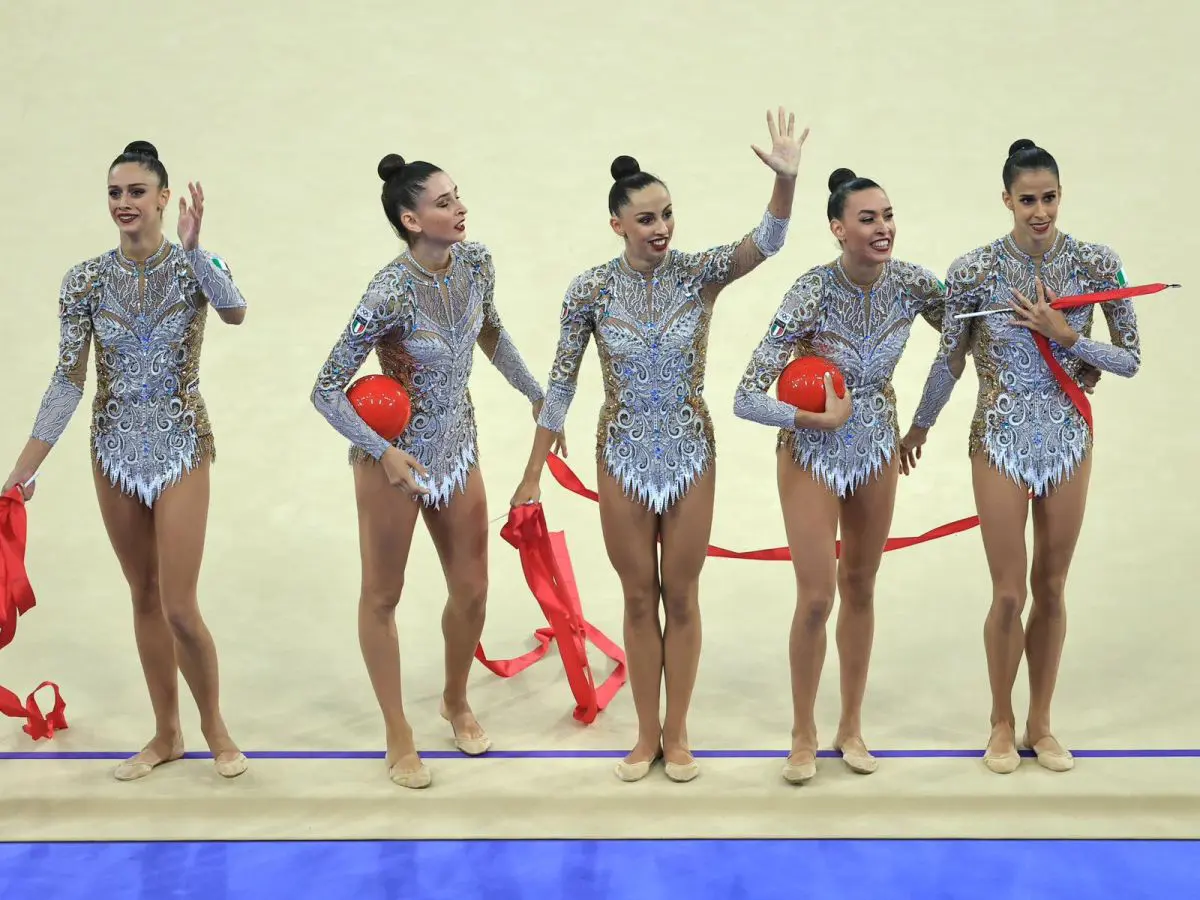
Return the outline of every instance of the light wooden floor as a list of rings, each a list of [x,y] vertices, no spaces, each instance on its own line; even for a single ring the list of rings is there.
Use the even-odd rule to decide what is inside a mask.
[[[1063,229],[1117,248],[1133,281],[1189,281],[1196,205],[1194,10],[1160,0],[1138,5],[1071,0],[878,5],[865,2],[646,3],[457,5],[213,3],[201,7],[67,2],[0,10],[0,176],[5,264],[0,267],[0,455],[5,473],[24,441],[56,357],[56,289],[67,267],[114,244],[104,193],[106,165],[132,139],[157,144],[177,190],[200,178],[208,195],[203,243],[227,257],[251,307],[244,328],[208,327],[202,380],[219,444],[201,601],[221,652],[226,717],[247,751],[301,751],[307,758],[256,758],[246,777],[221,783],[205,760],[187,761],[128,786],[111,780],[112,759],[13,758],[12,753],[126,754],[148,739],[153,724],[133,644],[127,593],[99,520],[87,463],[87,403],[44,468],[31,512],[30,569],[40,601],[0,657],[0,682],[23,695],[45,678],[63,686],[71,729],[36,746],[8,719],[0,740],[0,839],[835,835],[872,836],[1193,836],[1200,830],[1195,578],[1193,336],[1200,322],[1187,289],[1140,303],[1144,368],[1132,383],[1107,376],[1094,400],[1099,438],[1088,518],[1070,583],[1070,628],[1054,728],[1077,751],[1191,751],[1082,756],[1074,773],[1057,777],[1029,763],[1013,778],[993,777],[970,755],[986,741],[989,702],[980,634],[990,588],[976,531],[888,556],[879,584],[877,640],[864,724],[872,747],[901,752],[870,778],[852,777],[832,758],[812,786],[791,790],[777,777],[780,759],[751,752],[784,750],[791,722],[785,642],[794,586],[789,564],[710,560],[703,581],[705,648],[689,731],[697,750],[741,753],[709,759],[696,783],[620,785],[610,771],[635,734],[628,688],[592,728],[578,727],[556,655],[508,683],[476,669],[473,703],[505,758],[431,758],[436,785],[421,796],[390,785],[377,758],[317,758],[381,752],[383,731],[358,652],[354,621],[358,574],[354,509],[344,444],[307,403],[313,379],[370,277],[397,247],[379,206],[375,163],[387,151],[432,160],[453,174],[470,208],[470,234],[494,250],[503,320],[540,379],[553,357],[562,292],[575,273],[618,252],[604,209],[612,157],[629,152],[670,184],[677,208],[676,246],[697,249],[738,237],[759,220],[772,180],[748,146],[767,139],[763,111],[784,103],[811,127],[786,251],[721,296],[709,348],[707,396],[716,421],[720,466],[714,543],[745,549],[783,544],[769,431],[732,417],[733,389],[784,291],[799,273],[836,252],[824,218],[828,172],[846,165],[883,183],[898,209],[898,255],[943,271],[953,257],[1007,230],[999,173],[1009,143],[1028,136],[1056,153],[1063,170]],[[422,748],[449,751],[449,730],[438,718],[442,580],[428,537],[419,533],[399,616],[409,706]],[[894,533],[912,534],[973,512],[964,442],[975,390],[970,373],[936,429],[919,473],[901,484]],[[480,357],[473,383],[492,518],[502,514],[520,473],[532,431],[527,406]],[[619,587],[603,554],[595,505],[561,491],[547,475],[543,495],[552,527],[567,530],[588,618],[620,639]],[[496,525],[486,646],[494,656],[522,653],[542,618]],[[589,356],[569,425],[574,467],[594,485],[590,450],[601,392],[594,354]],[[910,417],[936,344],[933,332],[919,324],[895,380],[903,421]],[[818,707],[826,746],[839,708],[832,648]],[[184,707],[190,750],[203,750],[193,709]]]

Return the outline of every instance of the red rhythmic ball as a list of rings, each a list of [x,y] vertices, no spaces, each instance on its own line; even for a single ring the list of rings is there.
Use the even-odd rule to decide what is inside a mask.
[[[347,396],[355,410],[368,426],[388,442],[393,441],[402,434],[409,423],[411,412],[411,403],[408,394],[397,381],[380,373],[361,377],[347,389]]]
[[[777,381],[777,397],[782,401],[810,413],[823,413],[826,406],[825,373],[831,374],[834,389],[839,399],[845,396],[846,387],[843,375],[834,364],[820,357],[809,356],[794,359],[785,368]]]

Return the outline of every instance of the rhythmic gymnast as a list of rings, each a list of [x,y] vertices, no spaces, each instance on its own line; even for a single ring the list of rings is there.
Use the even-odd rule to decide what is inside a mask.
[[[784,246],[802,147],[809,131],[794,137],[794,118],[780,108],[777,120],[767,113],[772,150],[752,149],[775,174],[771,200],[758,226],[739,241],[693,254],[670,247],[675,222],[671,197],[664,183],[624,155],[611,164],[610,225],[625,245],[622,254],[573,278],[562,305],[560,338],[526,472],[512,500],[513,505],[539,500],[539,481],[546,456],[563,428],[586,347],[594,335],[603,368],[605,395],[597,432],[598,493],[602,530],[610,561],[619,576],[624,596],[624,638],[639,729],[637,744],[615,769],[625,782],[644,779],[657,759],[664,758],[667,777],[688,782],[700,773],[687,741],[686,716],[698,668],[701,643],[698,585],[711,528],[714,495],[715,447],[712,423],[703,395],[706,351],[713,305],[722,289],[755,269]],[[659,720],[659,697],[666,678],[666,716]],[[665,607],[665,633],[660,622],[659,605]]]
[[[983,762],[995,773],[1010,773],[1020,765],[1011,693],[1023,653],[1029,658],[1030,704],[1021,743],[1033,749],[1040,765],[1057,772],[1073,768],[1073,757],[1053,735],[1049,713],[1066,631],[1065,583],[1082,524],[1091,470],[1092,435],[1081,414],[1057,383],[1033,341],[1035,331],[1049,339],[1054,356],[1069,375],[1091,390],[1100,370],[1131,378],[1140,367],[1140,344],[1134,308],[1128,299],[1102,304],[1112,344],[1090,339],[1094,305],[1085,305],[1061,312],[1048,305],[1057,297],[1113,289],[1123,280],[1121,259],[1110,247],[1080,240],[1056,228],[1062,193],[1058,165],[1050,153],[1026,139],[1012,144],[1002,169],[1003,201],[1013,216],[1011,232],[956,259],[948,273],[948,293],[942,339],[911,428],[901,444],[906,466],[915,466],[926,437],[963,373],[967,352],[973,354],[980,388],[968,443],[980,528],[992,580],[992,601],[983,632],[992,694],[991,732]],[[1026,598],[1027,549],[1024,538],[1032,493],[1034,536],[1030,579],[1033,601],[1025,630],[1020,625]],[[1000,314],[958,320],[956,314],[1003,309]]]
[[[842,167],[830,175],[827,219],[842,249],[838,259],[805,272],[787,292],[767,332],[754,353],[736,393],[734,411],[741,418],[780,429],[777,443],[778,489],[797,582],[797,600],[789,642],[794,720],[790,753],[782,774],[790,783],[804,783],[816,775],[817,730],[814,717],[815,701],[826,650],[826,625],[837,593],[841,598],[836,634],[841,675],[842,711],[834,745],[850,769],[866,775],[878,768],[862,737],[861,716],[873,640],[875,583],[892,518],[899,472],[896,399],[891,380],[918,315],[935,327],[941,327],[944,289],[929,269],[892,258],[896,229],[892,202],[876,182]],[[825,412],[808,412],[774,397],[768,391],[794,356],[829,359],[845,377],[846,394],[839,399],[827,375]],[[835,556],[839,522],[842,536],[842,556]]]
[[[531,404],[535,421],[545,396],[503,326],[494,301],[496,277],[491,252],[483,244],[466,240],[466,208],[451,177],[435,165],[390,154],[378,164],[384,214],[408,248],[377,272],[320,371],[310,399],[330,424],[349,441],[360,529],[362,580],[358,616],[361,651],[385,722],[389,778],[402,787],[425,788],[432,775],[419,757],[403,705],[398,639],[394,620],[418,512],[422,512],[445,574],[449,594],[442,619],[445,648],[445,684],[440,714],[451,724],[457,749],[468,755],[484,754],[492,745],[467,701],[468,675],[484,624],[488,582],[488,521],[473,405],[468,388],[475,345]],[[398,381],[409,393],[412,411],[407,429],[391,444],[365,424],[348,400],[345,389],[374,349],[384,374]]]
[[[132,593],[136,642],[155,717],[155,735],[142,751],[119,765],[113,775],[122,782],[144,777],[159,765],[182,758],[184,747],[178,709],[178,671],[182,672],[198,706],[202,730],[219,774],[230,779],[246,771],[247,761],[230,736],[219,706],[218,661],[213,639],[201,615],[197,595],[209,505],[210,464],[216,459],[213,432],[199,386],[199,357],[209,305],[227,325],[243,322],[247,306],[224,260],[198,245],[205,200],[201,184],[188,184],[192,203],[179,199],[178,245],[163,238],[163,214],[170,197],[168,174],[153,145],[138,140],[128,145],[108,169],[108,206],[119,233],[119,247],[72,266],[63,278],[59,298],[60,335],[58,360],[27,443],[2,491],[19,483],[27,500],[33,496],[32,478],[65,431],[83,395],[90,352],[94,343],[97,384],[90,429],[95,487],[106,532]]]

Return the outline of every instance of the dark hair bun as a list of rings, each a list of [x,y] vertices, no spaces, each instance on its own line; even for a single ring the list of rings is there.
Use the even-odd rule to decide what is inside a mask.
[[[841,186],[854,180],[857,176],[851,169],[845,168],[837,168],[829,177],[828,184],[828,188],[831,193],[835,192]]]
[[[158,159],[158,152],[155,146],[149,142],[140,140],[129,143],[124,150],[124,154],[131,155],[145,156],[154,159]]]
[[[1036,149],[1037,145],[1031,139],[1023,138],[1012,143],[1008,152],[1009,158],[1019,151]]]
[[[615,182],[623,179],[638,174],[641,170],[638,162],[634,157],[622,155],[617,157],[612,163],[610,167],[610,173]]]
[[[387,155],[382,158],[377,167],[377,171],[378,175],[382,181],[387,182],[401,172],[404,168],[406,163],[402,156],[393,153]]]

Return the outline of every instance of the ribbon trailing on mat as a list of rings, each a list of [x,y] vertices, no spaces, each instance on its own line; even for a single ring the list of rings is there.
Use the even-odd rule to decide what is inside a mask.
[[[539,646],[519,657],[505,660],[488,659],[481,642],[476,649],[474,657],[490,671],[502,678],[513,677],[544,657],[553,641],[557,641],[560,655],[576,704],[573,718],[584,724],[591,724],[626,682],[626,663],[624,651],[584,618],[564,533],[549,531],[540,502],[512,508],[500,535],[518,551],[526,581],[549,623],[549,627],[537,629],[534,634]],[[598,687],[587,656],[587,645],[589,641],[617,665],[605,681]]]
[[[15,636],[19,617],[35,607],[36,601],[25,567],[25,555],[27,543],[27,514],[21,486],[15,486],[0,497],[0,650],[11,643]],[[56,684],[45,680],[22,702],[15,693],[0,685],[0,715],[25,720],[23,731],[35,740],[53,738],[55,732],[68,728],[64,713],[66,705]],[[55,696],[54,706],[48,715],[43,714],[35,695],[46,686],[52,688]]]
[[[920,544],[972,529],[979,524],[978,516],[970,516],[932,529],[920,535],[888,538],[883,551],[888,552]],[[709,544],[706,553],[707,557],[762,561],[791,561],[790,548],[782,547],[745,551],[736,551]],[[575,494],[594,501],[598,501],[598,494],[587,487],[562,459],[550,453],[547,457],[547,464],[556,481],[563,487]],[[841,555],[841,540],[836,542],[836,554]]]

